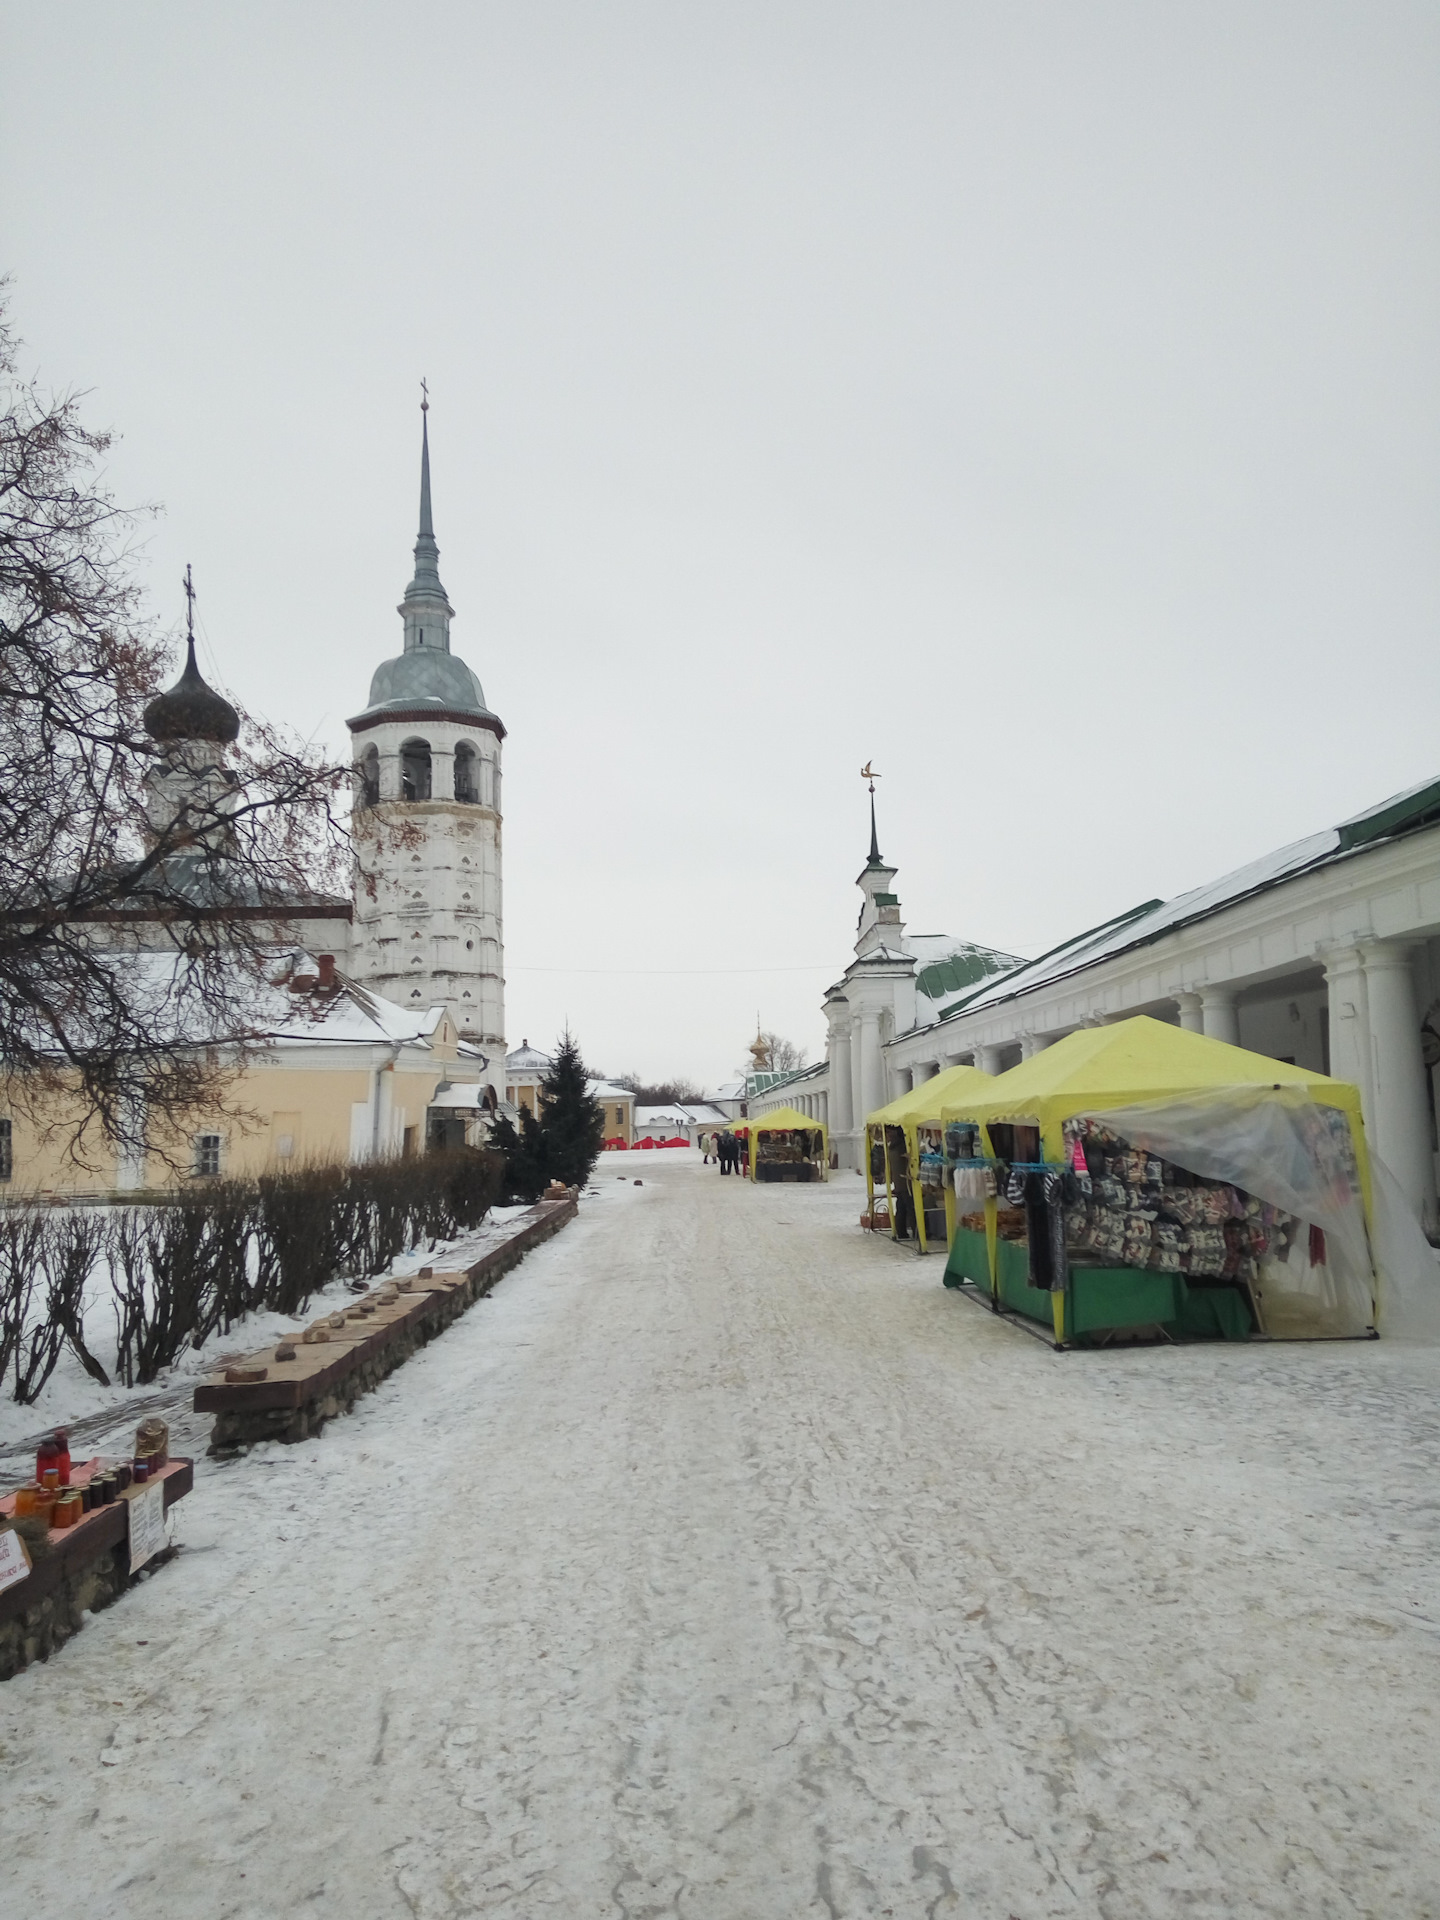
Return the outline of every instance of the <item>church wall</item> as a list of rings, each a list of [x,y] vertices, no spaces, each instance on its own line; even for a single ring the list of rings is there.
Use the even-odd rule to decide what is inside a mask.
[[[209,1114],[203,1112],[178,1131],[151,1130],[152,1152],[126,1166],[96,1136],[81,1166],[66,1152],[70,1128],[81,1109],[57,1095],[36,1117],[11,1109],[11,1179],[0,1182],[0,1204],[35,1197],[102,1197],[171,1191],[195,1181],[195,1141],[211,1132],[221,1137],[221,1177],[250,1177],[304,1165],[337,1164],[370,1157],[370,1142],[378,1137],[381,1156],[404,1152],[408,1133],[413,1152],[424,1150],[428,1106],[449,1068],[444,1060],[428,1055],[425,1067],[388,1066],[377,1075],[366,1065],[291,1068],[257,1062],[227,1083]],[[376,1078],[381,1091],[379,1135],[373,1127],[371,1102]]]

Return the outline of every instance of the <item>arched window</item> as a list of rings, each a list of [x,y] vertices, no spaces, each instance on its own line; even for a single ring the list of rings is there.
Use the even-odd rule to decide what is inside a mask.
[[[379,803],[379,757],[377,748],[373,744],[366,749],[358,765],[360,788],[360,804],[372,807]]]
[[[401,775],[402,797],[406,800],[429,800],[431,796],[431,752],[429,742],[419,739],[405,741],[401,748]]]
[[[474,748],[467,743],[462,742],[456,746],[454,756],[454,796],[457,801],[471,803],[478,801],[479,797],[476,779],[477,762]]]

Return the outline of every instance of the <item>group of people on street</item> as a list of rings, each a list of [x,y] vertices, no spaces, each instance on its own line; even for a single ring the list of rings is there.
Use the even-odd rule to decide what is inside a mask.
[[[708,1164],[713,1156],[723,1176],[733,1172],[738,1178],[745,1171],[746,1145],[730,1131],[717,1131],[700,1137],[704,1164]]]

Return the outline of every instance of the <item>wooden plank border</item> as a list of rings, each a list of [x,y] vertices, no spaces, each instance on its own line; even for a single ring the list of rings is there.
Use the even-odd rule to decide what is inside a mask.
[[[262,1440],[298,1441],[318,1436],[328,1420],[345,1411],[485,1295],[535,1247],[552,1237],[578,1214],[578,1192],[572,1189],[562,1197],[536,1203],[515,1232],[463,1270],[438,1270],[414,1277],[411,1290],[394,1302],[376,1307],[370,1325],[352,1320],[339,1338],[318,1346],[297,1345],[294,1361],[278,1362],[274,1345],[247,1357],[249,1364],[266,1367],[266,1378],[252,1382],[227,1381],[222,1373],[210,1376],[194,1389],[194,1409],[217,1414],[208,1450],[213,1455],[230,1455]],[[382,1281],[366,1300],[373,1301]]]

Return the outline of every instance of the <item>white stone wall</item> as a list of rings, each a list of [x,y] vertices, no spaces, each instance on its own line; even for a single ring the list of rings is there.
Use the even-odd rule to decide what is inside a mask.
[[[463,1038],[496,1052],[495,1071],[503,1077],[504,1021],[501,775],[501,742],[491,729],[435,718],[375,723],[354,735],[356,759],[363,772],[370,747],[377,751],[380,801],[374,808],[357,802],[353,823],[357,865],[351,972],[359,981],[403,1005],[447,1005]],[[426,740],[431,752],[431,799],[402,799],[401,752],[407,742]],[[455,749],[464,743],[475,752],[477,802],[454,799]]]

